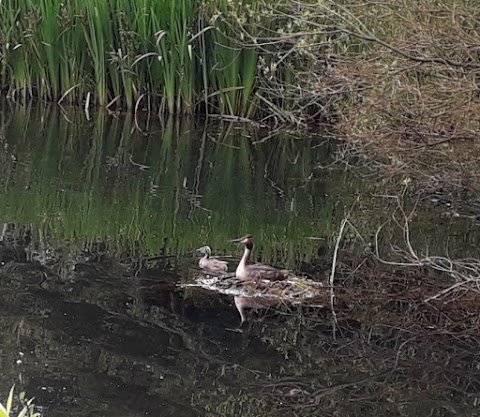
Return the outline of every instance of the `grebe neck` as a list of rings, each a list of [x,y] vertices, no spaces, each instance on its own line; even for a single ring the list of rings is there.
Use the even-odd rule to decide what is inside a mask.
[[[239,267],[244,268],[246,265],[249,259],[253,247],[254,246],[250,244],[246,244],[245,247],[244,253],[241,260],[239,264]]]

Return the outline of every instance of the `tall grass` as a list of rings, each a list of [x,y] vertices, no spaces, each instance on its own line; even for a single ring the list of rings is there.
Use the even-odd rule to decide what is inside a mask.
[[[274,116],[277,121],[301,123],[306,120],[333,121],[354,101],[361,107],[366,103],[362,95],[384,83],[375,81],[368,89],[361,80],[358,86],[349,84],[365,77],[353,75],[364,68],[367,77],[375,68],[393,87],[392,94],[416,88],[396,89],[397,68],[389,75],[385,69],[393,65],[408,66],[418,86],[428,85],[429,73],[416,77],[429,63],[441,66],[440,76],[455,80],[450,71],[471,71],[472,83],[479,65],[475,48],[479,38],[477,27],[478,6],[470,0],[436,2],[433,10],[428,1],[404,0],[392,3],[367,4],[360,0],[318,1],[262,0],[90,0],[71,2],[56,0],[2,0],[0,8],[0,92],[25,100],[35,97],[44,100],[86,106],[103,106],[111,110],[146,109],[172,114],[200,112],[254,118]],[[449,14],[452,10],[452,25],[447,25]],[[400,95],[401,103],[411,104]],[[366,65],[357,65],[364,58]]]
[[[244,1],[245,8],[233,8],[230,2],[217,2],[216,7],[210,10],[210,14],[223,17],[215,21],[216,29],[208,33],[206,40],[211,46],[209,69],[210,83],[214,87],[212,96],[219,98],[213,102],[218,105],[218,111],[223,114],[239,114],[245,116],[250,114],[250,106],[257,69],[257,64],[259,51],[252,45],[242,42],[242,31],[248,31],[248,37],[256,37],[261,29],[252,23],[256,22],[253,16],[249,18],[247,12],[251,14],[255,12],[255,8],[261,2],[253,1]],[[268,21],[261,24],[268,26]]]
[[[257,64],[257,52],[238,47],[232,39],[236,36],[225,22],[234,9],[242,13],[243,4],[220,0],[117,0],[109,2],[101,0],[87,0],[80,2],[61,2],[57,0],[5,0],[0,3],[0,61],[1,65],[0,88],[11,97],[38,98],[42,100],[80,105],[90,104],[117,109],[153,108],[175,113],[190,113],[200,109],[211,108],[223,114],[236,115],[247,115],[252,100]]]

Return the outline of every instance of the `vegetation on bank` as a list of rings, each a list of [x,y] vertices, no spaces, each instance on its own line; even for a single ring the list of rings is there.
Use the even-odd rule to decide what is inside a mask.
[[[478,85],[480,31],[479,27],[480,3],[468,0],[416,1],[403,0],[396,2],[379,3],[357,11],[358,21],[341,30],[350,39],[356,38],[361,52],[339,56],[335,64],[329,68],[322,87],[343,96],[344,100],[337,101],[336,110],[339,117],[335,129],[350,143],[359,147],[363,155],[372,154],[376,166],[384,176],[386,171],[393,178],[402,178],[407,184],[413,179],[410,189],[421,195],[435,195],[437,200],[446,202],[453,208],[452,215],[456,216],[463,211],[458,202],[478,198],[480,179],[478,136],[480,127],[480,101]]]
[[[93,0],[82,2],[61,2],[57,0],[8,0],[0,3],[0,18],[3,23],[0,33],[2,71],[1,76],[1,87],[10,97],[39,98],[44,100],[86,106],[94,105],[105,106],[110,109],[130,109],[147,108],[174,113],[211,112],[249,116],[255,108],[253,90],[260,50],[240,46],[235,38],[239,35],[231,25],[241,16],[247,26],[253,21],[262,2],[252,1],[239,4],[224,0],[173,1],[169,0],[119,0],[112,2]],[[253,35],[258,28],[251,26],[248,34]]]
[[[0,417],[39,417],[42,415],[40,413],[35,411],[35,407],[33,404],[33,398],[27,401],[25,398],[25,393],[21,392],[18,397],[19,402],[22,407],[18,409],[18,414],[13,409],[18,408],[14,403],[14,385],[10,390],[5,406],[0,403]]]
[[[300,123],[319,119],[338,122],[342,133],[352,137],[368,135],[423,138],[469,137],[478,124],[476,73],[480,67],[480,59],[478,55],[480,6],[469,0],[407,0],[370,4],[358,0],[320,1],[259,0],[237,1],[220,0],[174,1],[166,0],[61,2],[57,0],[5,0],[0,5],[0,37],[1,87],[10,97],[39,98],[43,100],[85,106],[99,105],[112,109],[147,109],[173,113],[205,113],[271,119],[285,123]]]

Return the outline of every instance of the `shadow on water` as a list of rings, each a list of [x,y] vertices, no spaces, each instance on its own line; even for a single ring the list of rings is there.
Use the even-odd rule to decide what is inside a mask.
[[[99,115],[93,122],[77,115],[26,107],[1,113],[0,192],[1,239],[0,244],[0,331],[2,335],[2,392],[17,382],[44,407],[45,416],[134,416],[149,415],[202,416],[263,415],[362,416],[369,415],[430,416],[472,415],[480,399],[478,316],[478,301],[473,294],[447,304],[423,303],[426,293],[437,291],[437,277],[420,268],[380,267],[364,255],[368,242],[348,233],[342,244],[335,291],[335,309],[331,311],[329,289],[305,304],[270,303],[214,292],[188,285],[197,272],[195,249],[208,243],[234,267],[240,252],[226,240],[250,232],[256,234],[256,259],[309,273],[314,279],[325,281],[340,221],[355,199],[360,199],[351,218],[360,233],[370,239],[391,212],[385,200],[372,198],[376,185],[347,172],[317,170],[331,161],[334,144],[321,138],[300,139],[283,134],[268,140],[235,125],[217,125],[207,129],[187,120],[149,127],[147,134],[135,128],[135,121]],[[411,227],[413,245],[440,253],[474,253],[478,241],[475,224],[455,222],[434,212],[418,209],[417,221]],[[385,249],[401,235],[386,226],[382,244]],[[248,322],[239,329],[240,318],[235,306],[253,307],[245,313]]]

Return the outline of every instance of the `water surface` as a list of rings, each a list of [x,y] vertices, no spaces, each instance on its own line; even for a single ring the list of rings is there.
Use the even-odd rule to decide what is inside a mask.
[[[387,195],[403,188],[357,170],[320,169],[334,161],[337,144],[319,134],[305,137],[283,133],[274,135],[237,125],[217,124],[206,126],[191,120],[157,122],[100,114],[88,120],[81,114],[36,108],[5,108],[1,114],[0,191],[0,252],[2,363],[0,386],[5,395],[14,382],[36,399],[46,416],[142,416],[304,415],[321,416],[426,416],[474,415],[479,400],[477,302],[473,292],[454,302],[424,303],[425,298],[448,284],[448,278],[423,269],[382,266],[369,255],[378,227],[390,220],[379,236],[381,254],[388,258],[405,242],[398,202]],[[240,320],[232,297],[190,285],[198,272],[196,248],[208,244],[234,266],[242,251],[227,241],[249,232],[255,234],[255,259],[308,274],[313,279],[326,282],[340,224],[348,211],[352,225],[341,240],[332,305],[328,289],[314,303],[271,305],[248,312],[249,325],[238,329]],[[419,205],[410,224],[411,242],[418,252],[454,256],[475,255],[479,238],[475,221],[449,218],[445,210]],[[416,203],[405,198],[402,204],[407,213]]]

